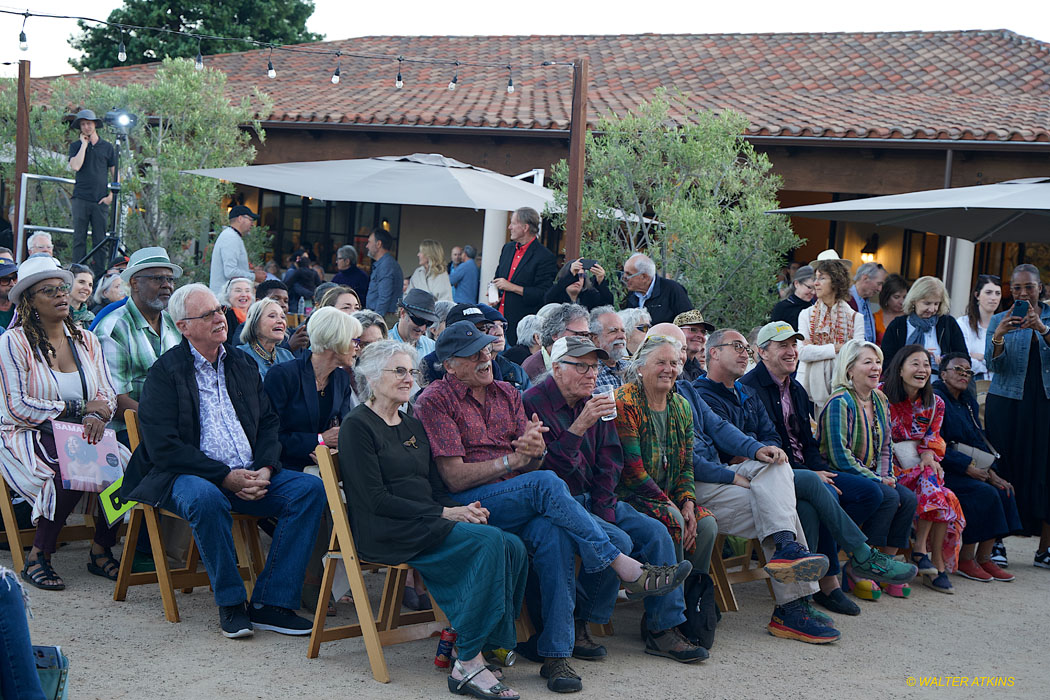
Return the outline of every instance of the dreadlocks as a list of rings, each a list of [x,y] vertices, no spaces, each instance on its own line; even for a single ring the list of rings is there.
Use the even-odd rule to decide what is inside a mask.
[[[22,327],[31,348],[42,357],[49,367],[53,367],[52,360],[57,354],[40,322],[38,313],[31,305],[29,300],[32,294],[25,292],[20,297],[17,307],[17,319],[14,327]],[[68,315],[63,321],[74,341],[82,345],[84,344],[82,333],[77,323],[72,320],[72,316]]]

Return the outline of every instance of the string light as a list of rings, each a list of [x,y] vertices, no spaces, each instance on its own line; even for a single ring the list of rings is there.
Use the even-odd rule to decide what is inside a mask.
[[[124,39],[125,33],[123,29],[121,31],[121,38],[119,46],[117,55],[118,61],[122,62],[126,61],[127,57],[126,49]]]
[[[396,76],[395,85],[395,89],[402,89],[404,84],[403,82],[401,68],[403,60],[403,56],[398,56],[398,71]]]
[[[198,38],[198,50],[196,55],[194,68],[199,71],[204,69],[203,57],[201,51],[201,40],[202,39]]]
[[[275,79],[277,74],[275,70],[273,65],[272,60],[273,47],[271,46],[269,55],[268,59],[268,63],[267,76],[271,79]]]
[[[506,90],[508,94],[513,94],[515,90],[512,74],[512,65],[507,65],[506,67],[508,71],[508,81]]]
[[[455,63],[456,68],[455,73],[448,85],[448,90],[452,91],[456,89],[458,82],[458,68],[460,64],[457,60]]]
[[[23,22],[19,37],[19,47],[21,51],[28,51],[28,46],[27,39],[25,31],[25,25],[28,18],[30,16],[28,12],[25,12]]]
[[[341,54],[337,51],[337,65],[331,77],[331,84],[337,84],[340,82],[341,66]]]

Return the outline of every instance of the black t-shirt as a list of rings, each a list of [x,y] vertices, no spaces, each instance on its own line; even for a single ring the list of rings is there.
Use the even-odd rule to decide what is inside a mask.
[[[117,166],[116,151],[112,144],[99,138],[96,144],[88,143],[83,166],[76,172],[73,193],[74,198],[86,200],[96,203],[108,194],[108,168]],[[69,151],[69,160],[79,153],[82,142],[78,139],[70,144]]]

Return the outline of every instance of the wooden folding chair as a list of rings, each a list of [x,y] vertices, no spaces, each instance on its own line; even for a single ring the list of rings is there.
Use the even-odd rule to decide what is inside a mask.
[[[207,571],[198,571],[199,555],[195,538],[191,538],[185,566],[174,570],[170,568],[160,526],[160,516],[183,520],[176,514],[141,502],[132,507],[113,597],[114,601],[125,601],[129,586],[159,584],[165,617],[169,622],[178,623],[180,618],[173,589],[178,588],[189,594],[194,587],[207,586],[211,583]],[[238,570],[246,586],[250,599],[254,582],[265,564],[258,535],[258,517],[233,513],[232,533],[237,556]],[[132,573],[132,569],[138,538],[143,521],[147,529],[156,571]],[[141,440],[136,411],[127,409],[125,415],[131,449],[136,450]]]
[[[358,557],[335,465],[328,447],[318,446],[316,455],[333,522],[333,528],[328,555],[325,560],[321,585],[307,655],[310,659],[318,656],[321,643],[359,636],[363,637],[374,679],[387,684],[390,678],[382,647],[439,635],[448,621],[435,603],[433,610],[401,614],[401,602],[409,566],[405,564],[389,565],[365,562]],[[358,619],[356,624],[325,628],[324,623],[339,559],[344,562]],[[387,571],[379,607],[378,615],[374,615],[362,574],[362,568]]]
[[[738,611],[739,607],[731,584],[760,580],[766,581],[771,597],[774,595],[768,573],[762,568],[768,563],[758,539],[749,539],[742,554],[725,558],[721,557],[726,536],[720,533],[716,538],[711,560],[711,576],[714,582],[716,602],[722,612]],[[757,561],[752,562],[752,554],[756,555]]]

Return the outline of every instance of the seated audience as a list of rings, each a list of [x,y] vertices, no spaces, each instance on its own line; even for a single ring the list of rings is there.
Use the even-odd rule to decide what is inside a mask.
[[[541,348],[523,362],[522,367],[534,383],[551,369],[549,350],[557,338],[573,335],[590,339],[591,335],[589,327],[589,312],[583,306],[576,304],[564,304],[548,313],[543,322],[541,333]]]
[[[324,291],[317,305],[317,308],[329,307],[333,307],[345,313],[352,314],[362,309],[360,300],[355,290],[348,286],[334,285]]]
[[[450,324],[466,320],[473,324],[480,332],[490,334],[497,339],[490,348],[493,355],[493,374],[496,381],[506,382],[522,393],[532,385],[523,368],[500,355],[506,344],[505,336],[506,322],[502,315],[493,307],[482,304],[462,304],[454,306],[445,319]],[[424,386],[444,375],[444,365],[438,360],[436,351],[426,356],[421,362],[422,378]]]
[[[73,274],[58,267],[50,256],[30,257],[19,266],[19,279],[8,295],[17,306],[18,316],[12,329],[0,336],[0,384],[3,394],[0,409],[0,466],[10,488],[32,505],[32,520],[36,525],[36,533],[21,573],[23,580],[43,590],[63,590],[66,584],[51,566],[51,556],[56,550],[59,533],[84,492],[65,488],[60,473],[57,448],[50,419],[83,424],[83,436],[91,444],[98,443],[113,414],[117,400],[99,342],[93,334],[80,328],[70,317],[70,292]],[[98,516],[89,555],[88,572],[116,581],[119,564],[112,555],[119,525],[107,526],[104,518]],[[119,463],[127,464],[129,450],[119,445]]]
[[[439,300],[435,302],[435,313],[437,316],[437,321],[427,330],[427,336],[432,340],[436,341],[445,327],[448,314],[458,303],[446,300]]]
[[[84,330],[89,329],[94,319],[94,313],[90,310],[88,302],[91,298],[94,285],[94,273],[90,267],[77,263],[72,263],[67,267],[74,277],[70,298],[71,318]]]
[[[241,329],[245,322],[248,310],[254,298],[254,281],[250,279],[237,277],[227,281],[223,289],[224,303],[227,307],[226,317],[231,339],[239,338]]]
[[[358,402],[351,381],[361,327],[357,319],[332,307],[324,307],[314,311],[307,322],[311,348],[300,357],[272,367],[266,375],[264,385],[271,404],[280,421],[278,437],[281,444],[281,463],[285,468],[301,471],[313,462],[311,455],[320,443],[337,450],[339,428],[344,417]]]
[[[627,337],[627,351],[629,356],[634,354],[645,340],[646,336],[652,325],[652,321],[649,312],[644,308],[628,308],[618,311]]]
[[[609,356],[601,361],[596,385],[617,388],[623,384],[628,365],[629,354],[627,350],[626,335],[620,316],[612,306],[601,306],[592,310],[589,317],[589,326],[593,343]]]
[[[549,451],[542,467],[556,472],[566,483],[572,496],[583,506],[619,549],[642,561],[659,565],[674,565],[680,560],[668,531],[657,519],[648,517],[617,497],[615,493],[624,464],[620,441],[611,418],[616,411],[616,400],[611,394],[593,395],[600,361],[608,358],[606,354],[586,339],[569,336],[557,340],[552,347],[552,371],[538,384],[525,392],[522,399],[526,413],[537,416],[549,430],[544,436]],[[645,649],[647,653],[688,663],[708,658],[706,650],[688,641],[677,628],[685,621],[685,598],[681,588],[660,597],[650,597],[645,600]],[[590,637],[588,623],[609,623],[619,587],[619,578],[606,569],[596,574],[580,573],[575,614],[575,646],[573,655],[578,658],[604,658],[608,651]]]
[[[462,506],[449,496],[437,468],[422,423],[398,410],[411,396],[416,359],[410,346],[395,341],[378,341],[360,354],[359,385],[366,401],[350,412],[340,429],[340,442],[355,447],[339,452],[339,463],[354,540],[360,556],[370,561],[389,564],[410,563],[425,579],[429,590],[457,633],[458,657],[447,680],[453,693],[507,699],[519,697],[488,670],[481,651],[516,646],[515,620],[521,609],[528,566],[526,550],[519,537],[487,524],[489,513],[477,500]]]
[[[588,271],[583,269],[583,257],[564,264],[555,279],[553,285],[546,293],[544,299],[544,303],[561,303],[578,304],[590,310],[602,306],[611,306],[614,302],[604,268],[596,262]]]
[[[797,269],[793,274],[791,280],[791,293],[785,298],[777,302],[773,308],[770,317],[772,321],[783,321],[791,325],[794,330],[798,330],[798,320],[801,312],[812,305],[816,296],[813,267],[806,265]]]
[[[948,445],[941,464],[944,469],[944,483],[958,498],[966,517],[966,526],[962,534],[962,546],[957,573],[969,579],[981,581],[1011,581],[1015,578],[992,561],[992,553],[996,540],[1023,531],[1012,485],[997,474],[996,466],[999,455],[987,438],[979,420],[979,409],[976,398],[969,388],[972,373],[970,359],[961,353],[954,353],[943,358],[941,380],[934,383],[934,391],[946,405],[940,433]]]
[[[554,692],[580,691],[583,682],[568,663],[574,647],[573,610],[575,604],[574,555],[580,556],[582,570],[593,574],[611,566],[631,596],[663,595],[682,584],[689,568],[646,565],[620,552],[581,505],[573,499],[564,481],[551,471],[540,469],[547,451],[543,435],[545,428],[536,417],[527,421],[519,393],[506,383],[493,381],[491,345],[497,338],[479,332],[471,322],[463,321],[449,325],[438,341],[438,355],[446,369],[444,377],[429,384],[417,398],[415,412],[424,425],[437,466],[453,500],[464,505],[477,502],[489,512],[488,523],[519,535],[529,549],[541,586],[543,630],[537,641],[537,649],[544,662],[540,672]]]
[[[954,352],[968,352],[962,331],[957,321],[949,314],[950,302],[944,284],[937,277],[920,277],[910,288],[903,303],[903,314],[888,325],[881,345],[888,363],[892,363],[896,354],[906,345],[916,344],[925,348],[930,354],[933,372],[937,374],[941,356]]]
[[[435,342],[425,335],[427,328],[438,320],[435,308],[435,298],[429,293],[421,289],[409,289],[398,302],[398,320],[389,330],[389,339],[400,342],[404,342],[414,347],[419,357],[424,357],[435,350]]]
[[[901,275],[891,274],[887,276],[879,295],[879,309],[874,315],[877,344],[881,344],[887,327],[898,317],[904,315],[903,308],[904,301],[909,289],[908,283]]]
[[[115,302],[123,300],[126,296],[121,277],[118,271],[108,272],[98,281],[93,298],[94,303],[90,310],[98,317],[103,308]]]
[[[516,364],[521,365],[531,355],[541,348],[540,339],[543,319],[538,314],[528,314],[519,321],[516,330],[516,335],[518,343],[504,351],[503,356]]]
[[[354,317],[361,323],[362,331],[359,337],[360,342],[359,347],[362,352],[364,348],[377,341],[387,339],[388,332],[386,324],[382,316],[372,310],[364,309],[353,314]]]
[[[181,344],[163,354],[148,372],[139,409],[142,442],[129,463],[121,489],[122,498],[157,504],[187,520],[204,555],[202,559],[213,588],[223,634],[229,638],[250,637],[256,628],[294,635],[309,635],[312,623],[298,615],[304,574],[325,505],[324,485],[316,477],[280,468],[279,420],[264,393],[257,366],[240,352],[226,352],[227,325],[218,300],[204,284],[189,284],[175,291],[169,302],[169,312],[184,337]],[[232,536],[231,510],[278,521],[265,566],[254,585],[252,600],[246,609],[246,592],[238,570]]]
[[[934,393],[931,383],[931,362],[929,352],[921,345],[905,345],[891,361],[886,371],[884,389],[888,402],[894,458],[894,472],[900,482],[915,492],[918,501],[911,558],[923,575],[923,584],[932,589],[944,593],[954,592],[946,571],[955,569],[965,521],[961,506],[955,494],[944,485],[944,470],[939,463],[944,457],[946,445],[940,431],[944,413],[944,401]]]
[[[850,280],[848,266],[841,259],[827,259],[813,262],[815,273],[813,280],[816,297],[813,305],[802,310],[799,316],[798,329],[803,338],[800,349],[798,379],[806,390],[817,411],[822,409],[832,391],[832,378],[835,359],[843,345],[850,339],[864,340],[865,327],[863,317],[849,305],[850,293]]]
[[[255,291],[255,296],[256,300],[271,298],[278,302],[282,310],[287,314],[289,311],[289,296],[287,286],[279,280],[272,280],[269,279],[257,285]]]
[[[694,309],[683,313],[675,317],[673,324],[681,329],[686,339],[685,349],[687,358],[681,372],[681,378],[691,382],[706,374],[706,354],[705,350],[708,335],[715,330],[714,326],[704,321],[700,312]]]
[[[239,339],[243,344],[236,346],[254,360],[258,366],[261,377],[265,378],[268,371],[277,364],[291,361],[295,358],[290,350],[279,345],[285,340],[287,327],[286,316],[279,303],[271,297],[266,297],[253,303],[249,308]]]

